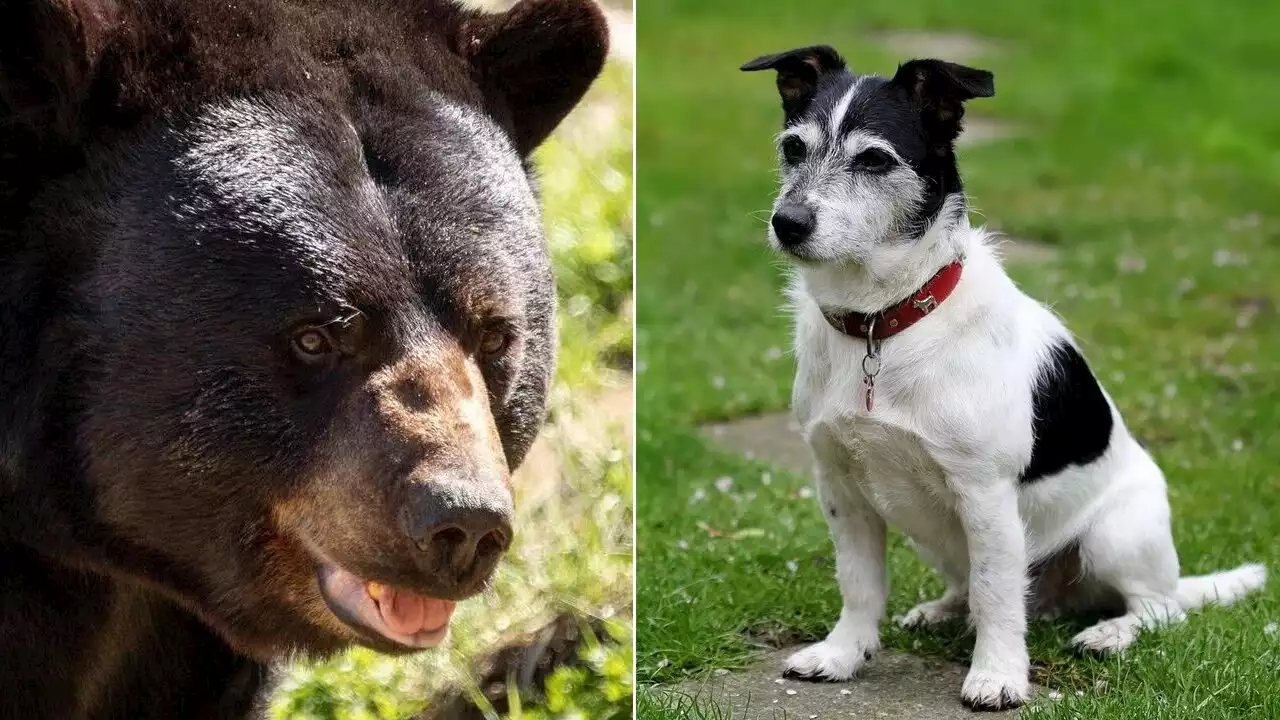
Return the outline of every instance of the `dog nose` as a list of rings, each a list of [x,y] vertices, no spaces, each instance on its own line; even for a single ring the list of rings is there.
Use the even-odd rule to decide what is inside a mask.
[[[800,203],[786,203],[777,209],[772,217],[771,224],[780,243],[788,247],[798,245],[806,241],[812,232],[815,222],[815,217],[813,211],[805,205]]]
[[[421,552],[420,564],[440,586],[463,592],[487,578],[511,543],[513,511],[511,496],[504,483],[498,480],[461,479],[452,477],[416,484],[402,515],[404,529],[408,537]]]

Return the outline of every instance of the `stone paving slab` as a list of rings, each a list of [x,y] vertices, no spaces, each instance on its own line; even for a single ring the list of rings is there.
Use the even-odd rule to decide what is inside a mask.
[[[962,123],[963,127],[961,134],[957,139],[956,146],[960,148],[971,147],[994,142],[1022,135],[1023,131],[1019,125],[1006,121],[966,113]]]
[[[924,659],[906,653],[883,651],[870,663],[861,678],[843,683],[822,683],[780,678],[781,663],[795,648],[772,651],[749,669],[714,677],[705,681],[687,681],[668,690],[707,700],[725,713],[727,720],[808,720],[856,718],[863,720],[886,718],[894,720],[973,720],[975,714],[960,703],[960,689],[967,669],[960,665]],[[988,717],[1017,717],[1018,711],[984,714]]]
[[[989,57],[1000,52],[1000,42],[968,33],[958,32],[911,30],[885,30],[870,34],[871,41],[907,58],[934,58],[959,63],[972,62],[984,57]]]
[[[746,457],[776,466],[781,469],[803,475],[809,474],[812,464],[809,451],[801,436],[799,427],[789,411],[742,418],[734,421],[703,426],[703,433],[716,444],[729,451]]]
[[[1060,248],[1049,244],[1029,239],[1007,236],[999,237],[998,251],[1006,264],[1037,264],[1055,261],[1060,256]]]

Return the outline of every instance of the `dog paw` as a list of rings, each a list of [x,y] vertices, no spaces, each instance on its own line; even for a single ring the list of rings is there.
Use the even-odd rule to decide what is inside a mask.
[[[1127,619],[1123,617],[1101,622],[1082,631],[1073,638],[1072,645],[1079,653],[1090,653],[1104,656],[1119,653],[1133,643],[1136,638],[1138,630],[1134,623],[1125,621]]]
[[[1030,696],[1031,686],[1027,673],[1000,673],[971,669],[963,684],[962,693],[962,700],[967,707],[979,711],[996,711],[1016,708],[1027,702]]]
[[[963,614],[952,601],[939,599],[922,603],[913,608],[905,614],[896,617],[895,621],[901,628],[923,628],[932,627],[963,616]]]
[[[853,678],[874,655],[875,648],[862,643],[838,644],[829,641],[825,641],[810,646],[791,655],[784,664],[784,676],[799,679],[833,682],[845,681]]]

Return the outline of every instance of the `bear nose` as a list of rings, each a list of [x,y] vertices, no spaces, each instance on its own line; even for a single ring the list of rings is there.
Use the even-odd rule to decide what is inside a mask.
[[[786,247],[798,245],[806,241],[812,232],[815,222],[815,217],[813,211],[805,205],[800,203],[786,203],[779,207],[772,216],[771,224],[780,243]]]
[[[501,556],[511,546],[513,511],[511,495],[503,482],[449,478],[416,485],[402,513],[404,532],[421,553],[419,564],[447,594],[470,592],[491,574]]]

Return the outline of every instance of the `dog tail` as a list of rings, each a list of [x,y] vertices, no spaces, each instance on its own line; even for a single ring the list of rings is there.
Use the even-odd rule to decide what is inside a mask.
[[[1267,575],[1266,567],[1260,564],[1246,564],[1234,569],[1201,576],[1184,577],[1179,580],[1176,591],[1176,597],[1183,610],[1191,610],[1207,604],[1229,605],[1246,595],[1259,589],[1265,584]]]

